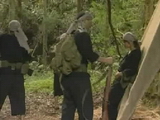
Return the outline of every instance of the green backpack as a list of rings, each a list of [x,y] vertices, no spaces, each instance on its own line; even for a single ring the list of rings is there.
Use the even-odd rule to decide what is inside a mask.
[[[81,66],[81,62],[82,58],[78,50],[75,42],[74,37],[72,34],[65,36],[65,39],[60,40],[59,44],[58,42],[55,48],[55,57],[52,59],[51,66],[53,69],[55,73],[62,73],[66,75],[70,74],[73,70],[78,70]]]

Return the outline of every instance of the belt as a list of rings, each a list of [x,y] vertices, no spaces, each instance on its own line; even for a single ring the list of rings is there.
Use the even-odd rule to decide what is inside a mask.
[[[6,60],[0,60],[0,67],[4,68],[5,67],[11,67],[12,70],[19,69],[20,69],[22,74],[24,74],[28,73],[29,67],[28,63],[19,63],[21,62],[15,63],[11,63]]]
[[[24,63],[17,62],[19,63],[11,63],[6,60],[2,60],[2,62],[0,59],[0,67],[11,67],[13,69],[21,69],[21,68],[23,64]]]

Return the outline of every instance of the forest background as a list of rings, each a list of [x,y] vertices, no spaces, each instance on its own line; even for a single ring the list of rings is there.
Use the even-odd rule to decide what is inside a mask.
[[[7,27],[10,20],[15,19],[20,21],[23,29],[29,40],[29,44],[32,50],[33,61],[30,63],[31,67],[34,71],[34,74],[30,77],[25,75],[25,84],[27,96],[27,106],[28,113],[33,112],[41,117],[39,120],[44,120],[42,115],[47,116],[58,115],[58,111],[60,110],[59,106],[55,105],[55,100],[53,96],[53,72],[49,67],[51,59],[54,57],[53,48],[56,43],[56,38],[66,31],[69,26],[73,21],[77,13],[83,10],[87,10],[92,12],[94,16],[93,25],[91,32],[92,41],[94,50],[98,53],[103,56],[113,56],[115,60],[113,73],[116,72],[118,66],[119,58],[115,41],[115,37],[116,36],[117,43],[119,47],[121,55],[124,56],[126,52],[123,45],[121,41],[123,33],[130,31],[134,33],[140,41],[146,27],[152,15],[158,1],[159,0],[111,0],[111,21],[114,28],[115,35],[114,37],[113,33],[110,28],[109,19],[107,0],[0,0],[0,32],[3,33],[8,31]],[[105,82],[105,76],[107,73],[107,65],[96,62],[97,63],[89,64],[89,71],[91,75],[93,91],[95,103],[96,108],[101,106],[101,102],[103,97],[103,90]],[[140,106],[147,108],[154,109],[159,107],[160,101],[160,77],[159,72],[150,87],[140,102]],[[9,107],[6,103],[3,114],[6,116],[9,111]],[[38,109],[38,113],[34,110],[32,110],[36,108]],[[59,105],[61,102],[61,96],[59,99]],[[158,115],[157,111],[155,114]],[[43,105],[47,103],[46,106]],[[44,106],[46,109],[44,111]],[[114,74],[113,77],[114,80]]]

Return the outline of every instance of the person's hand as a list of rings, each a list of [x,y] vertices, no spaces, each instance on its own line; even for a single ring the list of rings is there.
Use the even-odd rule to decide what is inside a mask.
[[[111,64],[113,64],[113,57],[107,57],[106,59],[106,63]]]
[[[59,40],[63,40],[68,34],[66,33],[62,33],[64,34],[60,35]]]
[[[113,58],[111,57],[106,57],[108,58],[104,57],[99,57],[98,60],[100,62],[109,64],[113,64]]]
[[[121,76],[123,75],[122,72],[117,72],[115,76],[115,78],[123,77]]]

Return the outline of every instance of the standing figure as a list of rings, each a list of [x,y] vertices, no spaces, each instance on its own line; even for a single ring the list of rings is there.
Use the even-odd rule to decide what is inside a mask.
[[[30,49],[28,44],[27,41],[28,40],[21,27],[20,23],[16,20],[12,20],[9,24],[9,31],[8,33],[2,34],[0,36],[0,110],[1,110],[5,100],[8,95],[9,97],[9,98],[11,106],[11,113],[13,116],[17,116],[19,120],[23,120],[25,113],[25,97],[24,78],[24,74],[28,73],[29,67],[28,68],[28,63],[31,59],[31,56],[29,55]]]
[[[72,23],[66,34],[62,34],[61,38],[65,37],[65,35],[69,34],[73,35],[74,40],[81,57],[81,61],[75,58],[77,62],[80,61],[81,66],[77,69],[72,69],[71,73],[67,75],[63,74],[62,78],[61,83],[63,89],[63,93],[64,97],[62,107],[62,116],[61,120],[74,120],[75,112],[77,110],[79,116],[79,120],[92,120],[93,118],[93,102],[91,85],[89,72],[88,74],[87,69],[88,62],[92,63],[96,61],[97,61],[110,64],[114,63],[112,57],[101,57],[96,53],[94,52],[92,48],[92,44],[90,36],[88,32],[92,25],[92,15],[88,12],[82,12],[77,15],[76,19],[73,24]],[[74,56],[71,53],[70,56]]]

